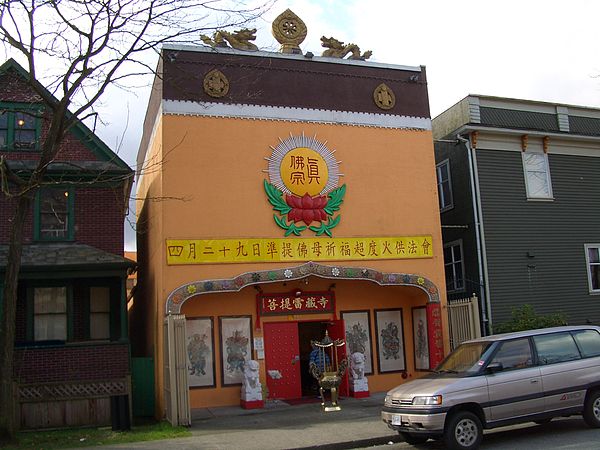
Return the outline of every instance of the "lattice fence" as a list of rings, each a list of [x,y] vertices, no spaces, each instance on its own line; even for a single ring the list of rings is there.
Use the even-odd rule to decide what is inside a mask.
[[[54,400],[64,400],[94,398],[109,397],[117,395],[125,395],[129,393],[129,383],[126,378],[121,380],[75,383],[66,383],[18,385],[19,402]]]

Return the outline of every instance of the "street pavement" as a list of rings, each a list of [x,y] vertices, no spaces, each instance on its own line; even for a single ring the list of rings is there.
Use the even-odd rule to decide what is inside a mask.
[[[381,392],[364,399],[346,398],[340,399],[341,411],[323,412],[318,402],[291,406],[282,401],[268,401],[263,409],[245,410],[237,406],[192,410],[191,437],[157,441],[132,443],[102,448],[128,448],[172,450],[183,449],[224,450],[231,449],[266,450],[318,448],[324,450],[344,449],[366,447],[402,441],[399,435],[381,422],[380,413],[385,394]]]

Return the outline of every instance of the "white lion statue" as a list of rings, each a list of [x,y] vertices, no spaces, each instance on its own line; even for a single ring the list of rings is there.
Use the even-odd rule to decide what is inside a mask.
[[[351,378],[355,380],[359,380],[364,378],[365,364],[365,355],[360,352],[356,352],[351,355],[350,360],[350,372]]]
[[[259,363],[255,360],[247,360],[244,365],[244,385],[247,391],[252,391],[260,388],[261,386],[259,380]]]

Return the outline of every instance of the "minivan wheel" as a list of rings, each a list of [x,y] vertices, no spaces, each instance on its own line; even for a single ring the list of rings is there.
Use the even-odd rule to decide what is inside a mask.
[[[467,411],[459,411],[451,416],[446,425],[444,435],[444,442],[449,449],[456,450],[472,450],[478,448],[481,441],[483,433],[481,421],[475,414]]]
[[[589,427],[596,428],[600,428],[600,391],[594,391],[589,394],[586,399],[584,407],[583,416],[584,420]]]
[[[426,436],[413,434],[411,433],[399,431],[399,433],[406,443],[410,444],[411,445],[416,445],[425,443],[429,438]]]

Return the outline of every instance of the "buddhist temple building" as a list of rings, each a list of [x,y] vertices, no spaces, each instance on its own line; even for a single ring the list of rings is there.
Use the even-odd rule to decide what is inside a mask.
[[[289,9],[273,21],[273,35],[281,44],[281,52],[261,52],[252,42],[256,30],[222,31],[203,37],[206,46],[164,45],[148,108],[138,158],[137,190],[138,266],[136,299],[130,313],[133,356],[154,356],[156,413],[176,423],[187,423],[190,409],[228,405],[261,406],[241,397],[246,361],[257,360],[263,401],[295,399],[314,395],[316,387],[309,370],[311,342],[327,336],[345,341],[345,350],[334,358],[362,354],[369,392],[357,392],[345,377],[339,389],[341,405],[345,396],[385,391],[401,383],[424,375],[442,359],[448,349],[444,269],[435,165],[425,68],[368,61],[372,52],[323,36],[323,56],[300,50],[308,27]]]

